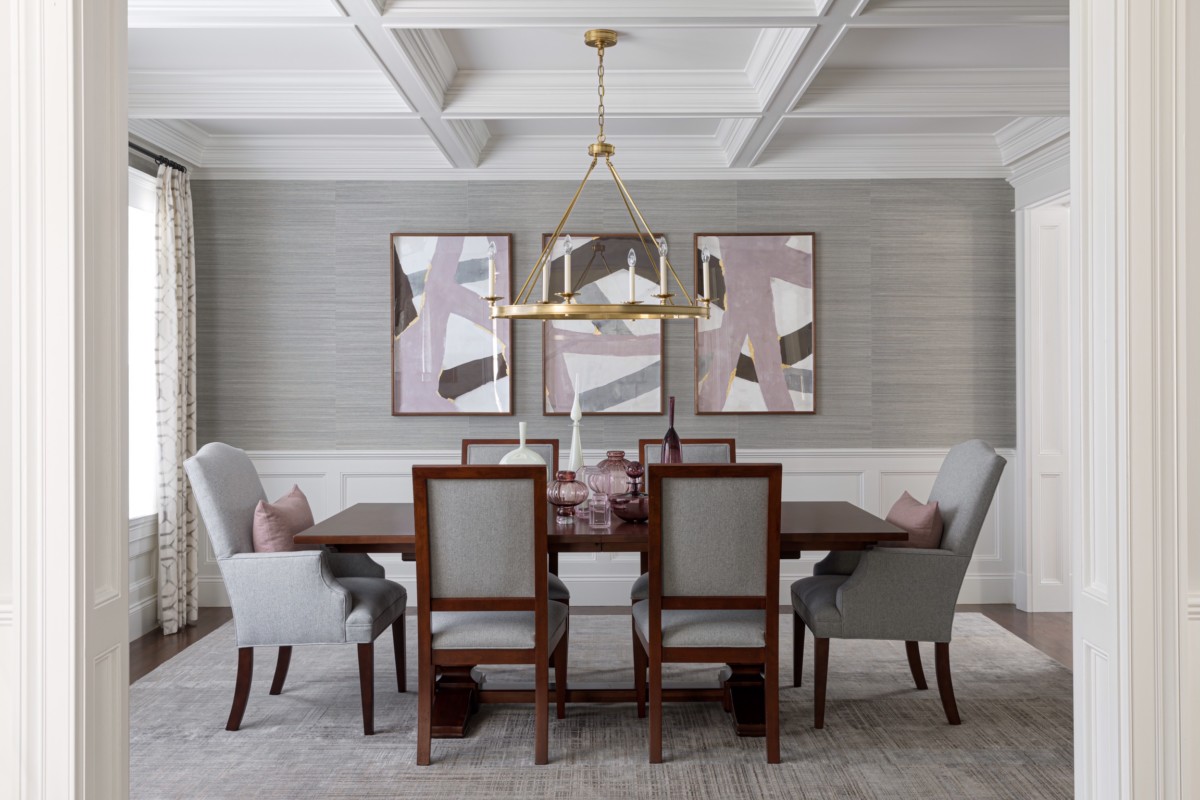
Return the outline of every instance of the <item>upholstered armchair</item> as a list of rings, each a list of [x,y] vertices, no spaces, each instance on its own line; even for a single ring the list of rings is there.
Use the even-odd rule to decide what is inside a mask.
[[[374,639],[392,626],[396,659],[398,691],[405,691],[404,654],[404,616],[407,595],[403,586],[385,579],[383,567],[364,554],[337,554],[320,549],[265,553],[253,553],[252,532],[256,505],[267,498],[254,466],[244,451],[219,443],[209,443],[184,464],[219,566],[233,612],[239,656],[235,694],[226,730],[238,731],[245,711],[251,683],[254,647],[278,647],[278,658],[270,695],[280,694],[287,675],[293,645],[357,643],[365,735],[373,734]]]
[[[940,546],[936,549],[880,547],[861,553],[834,553],[817,564],[813,575],[791,585],[794,631],[794,685],[800,686],[805,629],[812,630],[815,640],[814,727],[823,728],[830,639],[872,639],[905,641],[911,673],[918,689],[927,689],[920,658],[919,642],[935,642],[936,674],[945,714],[950,725],[960,724],[950,673],[949,652],[956,602],[982,526],[1006,462],[985,441],[973,440],[952,447],[943,463],[928,499],[938,502],[944,525]]]

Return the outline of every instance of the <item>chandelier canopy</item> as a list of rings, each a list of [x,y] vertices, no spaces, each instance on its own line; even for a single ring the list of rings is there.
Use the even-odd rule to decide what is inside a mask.
[[[615,147],[605,139],[605,110],[604,57],[606,48],[615,46],[618,36],[615,31],[604,29],[588,30],[584,36],[585,44],[596,49],[598,56],[598,136],[587,148],[591,162],[578,188],[524,283],[511,304],[499,305],[501,298],[492,294],[487,297],[493,318],[553,320],[678,319],[708,319],[711,299],[706,296],[692,300],[667,257],[668,249],[665,237],[660,237],[651,249],[654,236],[612,162]],[[551,255],[583,189],[602,157],[628,212],[638,237],[647,253],[657,252],[659,256],[656,272],[658,282],[657,303],[639,301],[636,297],[636,256],[633,250],[628,252],[629,296],[628,301],[615,303],[583,303],[576,299],[592,262],[588,262],[574,281],[571,268],[572,243],[569,234],[562,243],[564,273],[562,290],[554,293],[550,284]],[[540,284],[541,290],[540,300],[533,299],[533,293]],[[708,271],[708,259],[704,259],[703,270]],[[706,293],[709,282],[705,274],[704,286]],[[671,291],[671,281],[679,294]],[[674,302],[680,296],[683,303]]]

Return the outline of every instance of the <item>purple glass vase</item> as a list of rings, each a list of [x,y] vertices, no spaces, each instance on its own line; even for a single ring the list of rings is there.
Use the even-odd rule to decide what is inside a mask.
[[[613,514],[628,522],[644,522],[648,520],[648,513],[649,509],[648,496],[640,490],[640,481],[644,473],[644,466],[639,462],[633,461],[627,469],[626,474],[630,480],[631,487],[629,492],[614,496],[611,500]]]
[[[606,454],[606,458],[595,467],[587,470],[584,479],[592,493],[611,496],[628,492],[630,481],[627,472],[631,462],[625,459],[625,450],[608,450]]]
[[[683,463],[680,438],[674,428],[675,396],[670,396],[669,401],[669,427],[663,440],[660,458],[660,463]]]
[[[576,478],[574,471],[557,471],[555,480],[551,482],[547,489],[547,500],[556,507],[556,521],[561,524],[573,523],[574,509],[588,497],[588,488]]]

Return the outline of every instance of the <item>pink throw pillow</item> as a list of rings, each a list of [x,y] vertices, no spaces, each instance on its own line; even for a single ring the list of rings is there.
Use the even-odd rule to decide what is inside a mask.
[[[282,552],[296,549],[293,539],[295,535],[314,525],[314,518],[307,499],[298,486],[294,485],[290,492],[273,503],[260,501],[255,510],[252,533],[254,552]]]
[[[939,547],[943,532],[943,522],[937,501],[922,504],[905,491],[892,507],[886,517],[887,521],[907,531],[909,535],[907,542],[894,542],[887,545],[934,549]]]

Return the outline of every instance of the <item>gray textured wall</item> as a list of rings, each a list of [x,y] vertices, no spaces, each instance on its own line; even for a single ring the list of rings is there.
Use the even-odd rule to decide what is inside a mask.
[[[785,181],[633,182],[629,188],[651,225],[666,233],[690,287],[693,232],[815,231],[816,235],[817,414],[812,416],[693,416],[693,324],[664,322],[667,392],[677,396],[677,427],[681,436],[736,435],[740,447],[937,447],[978,435],[1001,447],[1015,445],[1014,239],[1011,186],[1001,180],[884,180],[876,181]],[[196,181],[193,185],[197,229],[200,441],[221,440],[250,449],[367,449],[455,447],[462,436],[514,436],[517,418],[530,421],[530,435],[569,438],[569,419],[541,416],[540,322],[514,322],[515,417],[392,417],[389,412],[389,232],[513,232],[518,286],[537,256],[542,233],[552,229],[575,186],[564,182],[306,182]],[[568,228],[578,231],[622,233],[632,228],[615,190],[600,175],[581,199]],[[635,446],[636,438],[661,436],[667,425],[664,416],[620,417],[586,417],[584,447]]]

